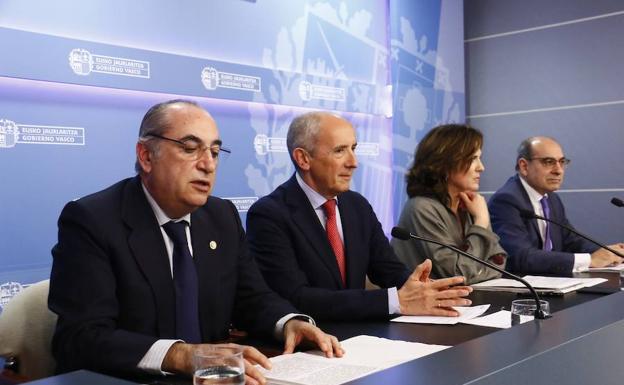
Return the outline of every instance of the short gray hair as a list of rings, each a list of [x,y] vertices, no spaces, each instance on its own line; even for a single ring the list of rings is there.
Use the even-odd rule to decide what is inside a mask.
[[[293,119],[289,127],[287,135],[287,148],[292,161],[296,168],[298,168],[297,164],[294,159],[293,154],[294,149],[298,148],[302,148],[311,153],[313,153],[320,127],[321,119],[330,113],[314,111],[300,115]]]
[[[162,135],[171,128],[168,120],[167,111],[173,104],[181,104],[189,106],[193,106],[198,108],[203,109],[198,103],[191,100],[183,99],[173,99],[153,105],[146,113],[143,118],[139,130],[138,141],[147,144],[151,138],[149,134]],[[143,171],[137,158],[135,162],[135,171],[139,173]],[[155,153],[158,149],[157,145],[148,147]]]

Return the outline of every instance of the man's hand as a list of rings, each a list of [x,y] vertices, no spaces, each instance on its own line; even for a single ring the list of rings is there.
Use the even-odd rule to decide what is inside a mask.
[[[171,346],[163,361],[161,369],[166,372],[179,374],[183,374],[192,376],[194,371],[193,364],[193,353],[203,346],[207,346],[207,344],[199,345],[177,342]],[[247,385],[262,385],[266,384],[266,379],[255,365],[259,365],[267,369],[271,369],[271,364],[268,358],[256,349],[254,347],[234,344],[225,344],[225,346],[238,347],[242,348],[245,367],[245,377]]]
[[[344,353],[337,338],[334,336],[324,333],[322,330],[308,322],[296,319],[291,319],[284,325],[284,333],[285,343],[284,354],[292,353],[297,345],[303,341],[306,340],[316,344],[326,357],[342,357]]]
[[[418,266],[405,283],[398,291],[400,310],[401,314],[410,315],[457,316],[460,314],[451,307],[455,306],[467,306],[471,304],[471,300],[462,298],[468,295],[472,292],[472,288],[468,286],[454,286],[464,283],[464,277],[456,277],[441,279],[433,281],[429,280],[428,277],[431,270],[431,261],[427,260]]]
[[[259,365],[268,370],[272,367],[271,363],[267,357],[255,348],[250,346],[241,346],[243,349],[243,355],[245,363],[245,375],[246,385],[262,385],[266,384],[266,379],[255,365]],[[227,344],[230,345],[239,346],[235,344]]]
[[[176,342],[170,347],[161,364],[161,370],[165,372],[171,373],[192,375],[193,371],[193,353],[199,345],[189,344],[181,342]]]
[[[623,259],[615,254],[602,247],[591,254],[591,258],[590,267],[597,267],[595,268],[617,265],[623,263]],[[619,244],[609,245],[609,247],[620,252],[624,252],[624,243],[617,243]]]
[[[474,219],[474,224],[487,229],[490,225],[490,217],[485,198],[477,192],[460,192],[459,197],[466,209],[472,216]]]

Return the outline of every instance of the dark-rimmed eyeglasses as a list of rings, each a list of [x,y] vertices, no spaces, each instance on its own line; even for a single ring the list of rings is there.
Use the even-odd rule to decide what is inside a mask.
[[[565,168],[570,164],[571,160],[567,158],[563,157],[559,159],[558,159],[551,157],[533,157],[535,158],[530,158],[527,160],[538,160],[543,166],[551,168],[555,167],[556,164],[558,164],[563,168]]]
[[[227,155],[231,153],[229,149],[222,147],[220,141],[215,142],[209,146],[196,137],[190,137],[179,140],[152,133],[149,133],[144,136],[153,137],[159,139],[169,141],[178,145],[182,149],[184,154],[191,160],[197,160],[203,157],[206,152],[208,152],[213,160],[217,161],[224,158],[223,154]]]

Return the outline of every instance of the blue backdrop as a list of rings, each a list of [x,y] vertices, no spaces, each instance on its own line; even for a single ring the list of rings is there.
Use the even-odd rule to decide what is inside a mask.
[[[352,187],[369,198],[387,232],[391,228],[404,201],[403,177],[417,142],[428,128],[441,122],[464,120],[463,21],[462,3],[454,0],[246,1],[89,1],[1,0],[0,5],[0,251],[0,307],[26,285],[48,277],[51,264],[50,250],[56,241],[56,221],[64,204],[134,174],[134,147],[141,118],[150,105],[174,97],[194,98],[215,116],[224,142],[234,152],[220,167],[214,194],[234,201],[243,217],[251,204],[286,180],[294,171],[285,148],[286,131],[293,116],[314,108],[334,111],[352,121],[357,130],[360,167]]]

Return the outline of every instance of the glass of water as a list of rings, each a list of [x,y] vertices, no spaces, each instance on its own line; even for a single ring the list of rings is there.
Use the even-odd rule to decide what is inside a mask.
[[[214,345],[202,345],[198,346],[193,355],[193,385],[215,385],[219,384],[238,385],[245,385],[245,369],[243,355],[243,347],[230,344],[216,344]]]
[[[533,319],[537,308],[536,303],[534,299],[520,299],[512,301],[511,309],[511,320],[512,326],[515,325],[526,322]],[[548,316],[550,313],[549,303],[544,300],[540,300],[540,307],[544,314]]]

